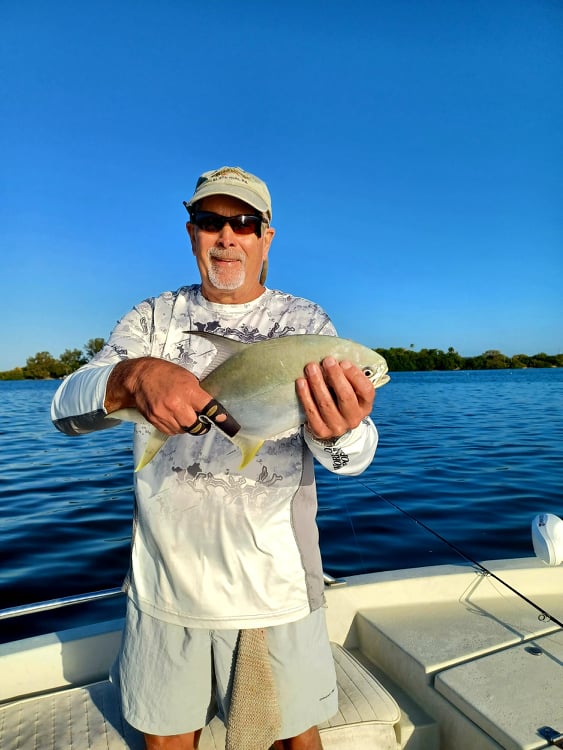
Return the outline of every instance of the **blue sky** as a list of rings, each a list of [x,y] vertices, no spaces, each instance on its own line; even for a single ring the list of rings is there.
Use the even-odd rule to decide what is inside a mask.
[[[563,5],[557,0],[381,0],[256,2],[167,0],[74,2],[22,0],[0,4],[0,151],[1,332],[0,371],[18,366],[40,350],[58,356],[67,348],[82,348],[91,337],[107,337],[116,320],[140,299],[199,280],[184,228],[186,217],[182,201],[190,196],[199,173],[224,165],[239,165],[258,174],[270,184],[276,233],[270,256],[269,285],[316,300],[329,312],[341,334],[373,347],[455,348],[465,356],[496,348],[507,354],[563,351]]]

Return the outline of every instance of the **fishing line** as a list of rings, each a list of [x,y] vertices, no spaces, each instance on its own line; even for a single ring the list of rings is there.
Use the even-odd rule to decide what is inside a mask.
[[[367,569],[370,569],[364,557],[355,527],[353,517],[348,502],[347,493],[344,491],[339,493],[339,497],[343,499],[347,520],[349,521],[354,540],[354,548],[358,551],[361,561],[362,566]],[[336,475],[337,481],[341,481],[342,477]]]
[[[539,619],[548,619],[563,629],[563,622],[546,611],[527,597],[466,553],[412,514],[400,507],[395,503],[374,490],[360,480],[356,479],[359,484],[369,491],[372,495],[388,504],[428,532],[436,537],[463,558],[478,568],[486,575],[491,577],[503,585],[542,614]]]

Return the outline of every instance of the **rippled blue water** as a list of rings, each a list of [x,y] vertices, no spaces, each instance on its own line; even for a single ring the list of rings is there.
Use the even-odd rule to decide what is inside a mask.
[[[317,473],[319,492],[319,524],[325,571],[337,576],[359,572],[457,561],[461,558],[447,545],[391,505],[389,500],[477,560],[532,555],[530,521],[541,510],[563,515],[563,369],[467,372],[395,373],[390,383],[378,391],[374,416],[380,432],[380,443],[373,465],[358,479],[336,477],[321,469]],[[130,425],[72,439],[59,433],[50,425],[49,406],[58,382],[0,382],[3,411],[0,426],[0,607],[118,586],[127,570],[132,508]],[[27,619],[0,624],[0,639],[74,623],[88,617],[93,607],[81,613],[69,610],[44,617],[39,626]],[[113,616],[121,604],[111,602],[96,606],[96,612]]]

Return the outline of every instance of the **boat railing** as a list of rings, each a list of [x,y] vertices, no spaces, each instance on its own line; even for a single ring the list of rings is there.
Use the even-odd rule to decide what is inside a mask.
[[[5,619],[27,615],[36,614],[69,606],[92,603],[112,598],[123,595],[121,588],[112,588],[88,593],[71,595],[44,601],[19,605],[0,610],[0,621]]]
[[[323,577],[324,583],[326,587],[332,587],[345,585],[346,582],[345,579],[338,579],[333,577],[327,573],[323,572]]]
[[[122,588],[112,588],[93,592],[71,595],[65,597],[61,597],[39,602],[24,604],[2,609],[0,611],[0,621],[11,618],[42,613],[51,610],[59,609],[70,606],[87,604],[117,597],[123,595]],[[342,585],[343,581],[335,578],[323,572],[324,585],[330,587]]]

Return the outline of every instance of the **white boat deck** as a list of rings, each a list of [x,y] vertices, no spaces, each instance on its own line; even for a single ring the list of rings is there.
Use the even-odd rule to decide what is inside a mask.
[[[0,747],[5,750],[143,750],[144,744],[141,735],[124,721],[121,714],[117,692],[107,679],[82,687],[68,688],[29,698],[13,701],[0,707]],[[397,703],[348,652],[337,644],[333,644],[339,691],[339,712],[321,728],[325,750],[356,750],[361,747],[375,747],[381,750],[395,750],[398,746],[394,726],[399,723],[400,713]],[[199,746],[200,750],[223,750],[225,746],[225,727],[219,719],[215,719],[203,731]],[[10,669],[24,656],[16,651],[1,666]],[[41,644],[41,639],[35,639],[37,648],[36,657],[49,657],[49,648]],[[89,646],[94,649],[100,645],[95,639]]]
[[[437,722],[440,735],[438,747],[449,750],[537,750],[551,746],[538,732],[547,725],[563,732],[563,633],[560,627],[498,581],[467,566],[440,566],[440,576],[435,567],[378,574],[374,583],[372,576],[359,576],[349,580],[344,591],[327,591],[329,607],[335,610],[329,620],[331,637],[362,654],[402,708],[401,690]],[[548,568],[534,558],[513,561],[495,561],[487,563],[488,568],[557,619],[563,620],[563,567]],[[412,748],[402,731],[402,747]],[[422,744],[423,750],[433,746]]]
[[[352,577],[346,584],[327,589],[327,617],[339,682],[339,714],[321,729],[325,750],[539,750],[550,746],[538,730],[546,726],[563,731],[563,629],[497,581],[466,565],[415,569]],[[119,644],[119,621],[0,646],[0,749],[5,750],[106,750],[143,748],[139,735],[122,721],[113,689],[106,678]],[[533,558],[493,562],[486,566],[558,620],[563,620],[563,567],[547,568]],[[223,750],[225,729],[216,719],[202,735],[201,750]]]

